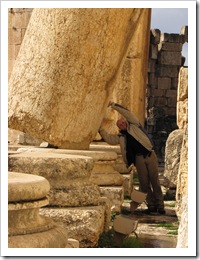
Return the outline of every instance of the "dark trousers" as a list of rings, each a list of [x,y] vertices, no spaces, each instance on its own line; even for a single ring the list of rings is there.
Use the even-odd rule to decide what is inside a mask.
[[[157,157],[154,151],[149,155],[148,154],[145,158],[143,155],[136,155],[135,165],[137,170],[140,186],[140,190],[145,193],[147,193],[147,196],[146,200],[148,208],[153,208],[155,207],[160,208],[164,208],[163,196],[159,179],[158,174],[158,164]]]

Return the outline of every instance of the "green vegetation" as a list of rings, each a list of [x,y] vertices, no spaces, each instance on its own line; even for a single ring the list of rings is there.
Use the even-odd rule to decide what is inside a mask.
[[[166,205],[169,207],[175,207],[177,205],[175,203],[171,203],[171,204]]]
[[[113,248],[115,247],[114,238],[114,230],[113,228],[111,229],[106,232],[104,232],[100,235],[97,246],[95,247],[100,248]]]
[[[134,185],[138,183],[139,183],[138,175],[134,174],[133,179],[133,181]]]
[[[144,247],[140,240],[138,238],[134,237],[128,237],[124,239],[122,243],[122,246],[120,247],[125,248],[142,248]]]
[[[170,232],[166,233],[168,234],[175,235],[178,235],[178,230]]]
[[[156,225],[158,227],[163,227],[167,229],[167,230],[171,230],[172,231],[167,233],[167,234],[176,235],[178,235],[178,222],[173,223],[161,222]]]
[[[99,238],[98,243],[96,246],[96,248],[132,248],[143,248],[143,246],[139,238],[135,237],[127,237],[123,239],[120,246],[119,245],[116,241],[115,238],[115,232],[113,228],[111,228],[106,232],[102,233]]]

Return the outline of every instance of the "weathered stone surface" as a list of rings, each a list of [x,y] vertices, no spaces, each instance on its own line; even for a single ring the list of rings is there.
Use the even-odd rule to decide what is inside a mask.
[[[91,175],[91,179],[90,177],[91,182],[97,185],[108,186],[112,185],[115,186],[121,186],[123,183],[123,177],[119,172],[115,171],[111,172],[104,172],[106,173],[98,172],[93,172]]]
[[[103,206],[105,210],[105,214],[104,215],[105,219],[104,224],[104,232],[108,231],[110,229],[111,213],[111,209],[112,205],[110,200],[109,199],[105,197],[101,197],[100,202],[99,204]]]
[[[188,199],[187,195],[182,197],[181,210],[182,213],[181,214],[180,222],[178,231],[178,235],[177,248],[187,248],[188,246]]]
[[[160,42],[160,38],[161,32],[159,29],[153,29],[150,31],[151,35],[150,33],[151,39],[151,43],[156,44],[158,44]]]
[[[157,76],[160,77],[162,77],[177,78],[179,73],[179,68],[177,66],[161,65],[157,68],[157,74],[158,72]]]
[[[98,205],[100,200],[100,190],[98,186],[90,183],[91,182],[88,178],[88,181],[83,181],[79,183],[74,182],[74,184],[68,185],[66,185],[65,189],[64,187],[56,189],[56,188],[51,189],[48,195],[49,199],[49,205],[54,206],[61,206],[70,207],[72,206],[76,207],[92,205]]]
[[[151,59],[156,60],[158,57],[158,46],[153,44],[151,44],[150,47],[150,54],[149,55]]]
[[[92,143],[90,145],[90,150],[95,151],[109,151],[114,152],[118,154],[121,154],[120,146],[118,145],[110,145],[104,142],[99,143],[101,144],[97,143],[98,144]]]
[[[80,150],[74,150],[68,149],[70,150],[64,149],[46,148],[28,147],[21,147],[16,150],[19,152],[39,152],[52,153],[61,154],[72,155],[75,157],[83,156],[90,157],[95,161],[111,161],[116,159],[117,157],[116,153],[111,151],[98,151]]]
[[[161,50],[166,51],[181,52],[182,50],[182,45],[184,44],[180,43],[174,43],[162,42],[158,45],[158,49],[159,51]],[[171,64],[171,61],[170,62]]]
[[[176,197],[176,213],[180,223],[179,227],[178,238],[178,242],[177,247],[187,247],[188,243],[188,130],[187,126],[185,127],[183,141],[181,151],[180,163],[178,175],[178,179]]]
[[[36,233],[45,231],[50,229],[54,227],[54,224],[50,218],[46,218],[42,216],[39,215],[39,207],[44,206],[44,204],[48,205],[48,200],[44,200],[42,201],[43,205],[34,202],[30,203],[27,202],[15,205],[13,204],[15,203],[9,203],[8,220],[8,233],[10,236],[13,235],[20,235]]]
[[[188,26],[183,26],[181,29],[180,34],[183,35],[184,35],[184,42],[188,42]]]
[[[178,101],[182,101],[188,98],[188,68],[181,67],[179,73],[178,89],[177,98]]]
[[[27,152],[9,156],[9,170],[11,171],[22,172],[30,174],[39,175],[45,177],[49,182],[52,188],[65,188],[69,186],[67,185],[78,183],[82,183],[84,180],[87,184],[90,176],[93,166],[93,162],[92,158],[88,157],[80,156],[76,155],[76,156],[68,154],[69,155],[63,154],[47,153]]]
[[[133,189],[133,172],[129,174],[124,174],[122,175],[124,180],[123,179],[124,194],[125,198],[126,196],[130,196]]]
[[[181,67],[183,68],[180,69],[179,78],[178,88],[177,99],[177,125],[182,129],[186,127],[188,123],[188,68]]]
[[[51,217],[54,221],[67,228],[68,233],[69,237],[73,237],[73,238],[78,240],[81,248],[86,247],[94,247],[98,241],[100,235],[104,230],[104,225],[105,207],[101,206],[95,206],[91,207],[87,207],[69,208],[44,208],[40,209],[40,213],[44,216]]]
[[[118,186],[123,184],[123,178],[120,173],[114,170],[114,161],[96,161],[90,177],[91,182],[98,185],[107,186],[111,185]]]
[[[114,170],[113,166],[114,168],[115,161],[96,161],[93,168],[92,172],[101,173],[105,173],[112,172]]]
[[[151,12],[151,8],[135,8],[136,12],[138,16],[138,20],[137,24],[140,25],[136,27],[134,33],[127,56],[126,60],[124,63],[119,80],[116,82],[114,91],[113,96],[113,100],[122,105],[126,107],[131,111],[135,113],[139,120],[142,125],[144,125],[145,117],[145,98],[147,78],[147,73],[149,53],[150,30]]]
[[[183,100],[185,101],[178,101],[177,104],[177,124],[180,129],[184,129],[187,126],[188,122],[188,99]]]
[[[117,154],[115,152],[109,151],[98,151],[80,150],[73,150],[59,149],[55,149],[51,151],[57,154],[70,154],[76,156],[85,156],[90,157],[95,161],[112,161],[116,159],[117,158]]]
[[[173,33],[174,34],[165,33],[161,33],[161,36],[160,41],[163,42],[177,43],[181,42],[182,44],[182,39],[183,39],[182,35],[177,34]]]
[[[46,197],[46,196],[50,189],[50,185],[48,181],[43,177],[39,176],[35,176],[27,174],[15,172],[9,172],[8,175],[9,176],[8,181],[8,201],[11,202],[24,200],[22,201],[30,201],[40,199]]]
[[[159,51],[158,59],[159,63],[163,65],[174,65],[181,66],[182,62],[182,57],[181,52],[169,51],[161,51],[160,53]]]
[[[108,198],[111,202],[112,206],[111,208],[111,212],[121,212],[121,207],[124,200],[124,188],[122,187],[110,187],[106,186],[104,187],[100,187],[101,195],[103,197],[104,197]]]
[[[25,247],[33,248],[37,247],[40,248],[44,247],[46,248],[55,247],[57,248],[62,247],[66,247],[67,243],[67,234],[66,230],[55,224],[53,220],[45,216],[41,216],[39,213],[40,206],[41,207],[48,205],[48,200],[46,196],[49,191],[50,186],[47,180],[40,176],[35,176],[27,174],[13,172],[9,172],[8,179],[8,195],[9,199],[8,208],[8,247],[13,248],[27,248]]]
[[[22,44],[9,81],[9,127],[19,130],[58,146],[62,148],[79,149],[88,149],[90,143],[94,138],[97,132],[106,110],[107,105],[114,87],[118,73],[126,56],[130,42],[133,36],[143,9],[119,8],[82,8],[35,8],[32,13]]]
[[[170,181],[169,183],[171,186],[170,182],[172,182],[176,187],[177,183],[178,173],[180,161],[181,150],[184,132],[185,131],[181,129],[177,129],[170,133],[166,142],[165,153],[165,165],[164,176]]]
[[[65,248],[67,244],[67,238],[66,231],[65,229],[55,225],[55,227],[49,230],[37,233],[31,234],[21,235],[9,236],[8,239],[8,247],[11,248]]]
[[[181,151],[180,163],[178,175],[178,180],[176,196],[177,205],[176,212],[178,217],[181,218],[182,212],[182,198],[184,198],[188,193],[188,131],[187,127],[185,128],[184,134]]]

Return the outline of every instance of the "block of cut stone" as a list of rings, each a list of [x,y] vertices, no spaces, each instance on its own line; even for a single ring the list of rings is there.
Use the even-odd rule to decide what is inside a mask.
[[[164,77],[177,78],[179,73],[178,67],[177,66],[161,65],[157,68],[157,73],[158,77]]]
[[[160,51],[159,53],[158,60],[159,64],[164,65],[172,65],[170,66],[174,65],[181,66],[182,62],[182,56],[181,52],[169,51]]]
[[[123,215],[117,215],[114,220],[113,225],[113,227],[115,231],[123,234],[128,235],[135,231],[137,229],[138,221],[135,220],[130,217]]]
[[[108,198],[111,202],[111,212],[121,212],[121,207],[123,203],[124,199],[124,188],[121,186],[100,186],[100,190],[101,196]]]
[[[183,39],[182,35],[177,34],[173,33],[169,34],[170,33],[161,33],[160,42],[164,42],[177,43],[182,42],[182,37]]]
[[[56,188],[51,189],[48,195],[49,197],[49,205],[54,206],[59,206],[72,207],[72,206],[76,207],[92,205],[97,205],[99,204],[100,196],[100,189],[97,185],[93,184],[90,183],[89,179],[88,182],[76,183],[70,185],[66,185],[66,188],[60,188],[56,189]]]
[[[180,52],[182,51],[182,45],[184,44],[180,43],[173,43],[165,42],[161,42],[158,46],[158,50],[161,51],[159,50],[165,51]]]
[[[95,185],[110,186],[119,186],[123,185],[123,180],[124,180],[122,175],[118,172],[113,170],[112,172],[103,172],[105,173],[99,172],[92,172],[90,179],[92,183],[97,184]]]
[[[131,199],[136,202],[139,203],[143,203],[141,202],[145,201],[147,194],[137,190],[133,189],[132,193],[131,194]]]
[[[130,196],[133,188],[133,173],[131,172],[130,174],[126,174],[122,175],[124,180],[123,179],[124,194],[126,196]]]
[[[66,230],[67,228],[68,236],[79,241],[80,248],[90,247],[94,247],[97,243],[100,235],[104,231],[105,219],[105,207],[102,205],[98,206],[84,207],[70,207],[66,208],[62,207],[61,208],[51,207],[40,208],[40,214],[43,216],[49,217],[64,227]]]
[[[64,188],[68,185],[76,183],[82,183],[83,181],[88,182],[88,178],[90,177],[94,162],[92,158],[90,157],[76,155],[64,154],[47,153],[31,152],[23,152],[23,153],[12,155],[10,155],[8,159],[9,163],[9,171],[22,172],[35,175],[39,175],[44,177],[50,182],[51,188],[60,188],[64,187]]]

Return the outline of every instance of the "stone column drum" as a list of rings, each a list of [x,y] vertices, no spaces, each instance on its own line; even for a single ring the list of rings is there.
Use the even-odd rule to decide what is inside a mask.
[[[29,152],[21,152],[17,154],[10,154],[8,159],[9,169],[11,171],[20,171],[29,174],[42,176],[48,180],[51,186],[51,188],[48,194],[49,202],[48,207],[43,207],[40,211],[41,214],[51,218],[56,222],[63,226],[64,229],[67,229],[67,233],[70,237],[79,241],[79,247],[94,247],[99,239],[100,234],[108,229],[108,222],[110,222],[111,207],[109,201],[101,197],[100,188],[89,180],[94,163],[91,157],[69,154],[62,154],[53,152],[52,150],[58,151],[59,149],[54,149],[42,148],[37,149],[31,148]],[[65,151],[65,149],[60,149],[61,151]],[[36,151],[40,149],[42,152]]]
[[[90,141],[94,139],[104,115],[120,69],[126,54],[140,15],[136,9],[126,8],[71,8],[35,8],[32,13],[29,24],[11,74],[9,82],[9,127],[26,133],[37,138],[42,139],[61,148],[80,149],[88,149]]]
[[[49,182],[44,178],[40,176],[36,176],[17,172],[9,172],[8,177],[8,247],[11,248],[65,248],[67,244],[67,231],[54,222],[51,218],[42,216],[39,213],[39,209],[44,206],[48,205],[49,202],[46,196],[50,189]]]

